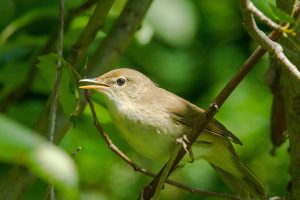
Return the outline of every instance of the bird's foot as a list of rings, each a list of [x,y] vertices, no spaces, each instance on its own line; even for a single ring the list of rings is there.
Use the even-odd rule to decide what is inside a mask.
[[[194,157],[191,147],[188,146],[187,143],[191,143],[190,142],[187,137],[188,136],[184,135],[181,137],[176,139],[176,142],[182,145],[182,146],[188,154],[190,158],[190,161],[188,162],[192,162],[190,163],[194,162]]]

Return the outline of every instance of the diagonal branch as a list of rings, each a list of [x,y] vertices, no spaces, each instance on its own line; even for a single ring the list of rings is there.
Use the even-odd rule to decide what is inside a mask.
[[[104,2],[102,1],[98,1],[97,5],[92,15],[89,19],[88,23],[84,28],[79,37],[71,49],[67,60],[73,65],[78,65],[81,60],[86,53],[89,46],[94,39],[99,30],[101,29],[103,25],[107,15],[111,7],[114,2],[114,0],[108,0]]]
[[[90,68],[88,70],[87,75],[90,77],[101,74],[112,66],[117,60],[127,47],[131,41],[135,33],[140,26],[141,22],[145,15],[153,0],[129,0],[122,11],[118,19],[115,23],[110,31],[107,36],[102,43],[96,50],[93,55],[89,63]]]

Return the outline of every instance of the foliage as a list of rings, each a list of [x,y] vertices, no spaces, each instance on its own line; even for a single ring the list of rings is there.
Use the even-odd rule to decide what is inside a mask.
[[[55,146],[49,143],[31,130],[18,124],[10,119],[9,119],[4,116],[0,115],[0,124],[1,128],[0,139],[0,160],[10,163],[20,164],[25,166],[44,180],[49,181],[69,199],[75,199],[77,195],[77,186],[78,182],[77,173],[75,169],[75,166],[71,158],[64,152]]]
[[[150,8],[141,26],[130,45],[114,66],[134,68],[148,75],[159,85],[200,106],[206,108],[223,86],[249,55],[255,47],[243,29],[238,2],[233,0],[216,1],[204,0],[156,0]],[[56,51],[55,40],[50,40],[56,35],[58,5],[49,0],[40,1],[34,0],[1,0],[0,5],[0,67],[0,108],[5,107],[0,118],[0,158],[3,163],[8,161],[12,164],[21,164],[29,168],[45,181],[51,176],[58,187],[76,188],[76,176],[66,155],[55,147],[46,145],[44,140],[35,135],[41,121],[47,124],[48,120],[43,113],[47,112],[47,103],[53,84],[56,60]],[[263,76],[268,64],[268,58],[264,57],[259,64],[228,99],[216,117],[242,140],[245,145],[236,147],[241,158],[266,184],[271,195],[285,195],[288,178],[288,168],[287,143],[278,149],[276,157],[271,157],[269,153],[272,147],[269,137],[269,123],[271,103],[271,96],[264,82]],[[69,129],[59,146],[67,152],[72,152],[79,146],[83,148],[74,158],[80,178],[80,191],[81,199],[135,199],[141,188],[151,179],[135,172],[109,150],[95,129],[89,109],[85,108],[83,114],[72,119],[77,124]],[[206,162],[200,161],[193,164],[189,164],[176,173],[173,177],[195,187],[215,191],[230,192]],[[106,131],[112,138],[115,144],[137,162],[154,172],[158,170],[163,163],[153,163],[132,152],[118,134],[99,94],[94,96],[97,112]],[[69,65],[64,61],[59,102],[68,119],[75,112],[77,100],[76,80]],[[89,7],[74,18],[65,33],[64,53],[66,58],[76,40],[85,26],[93,10]],[[109,31],[123,7],[125,0],[118,0],[114,4],[102,29],[97,35],[95,41],[89,46],[88,53],[76,68],[82,69],[86,59],[92,56],[95,50]],[[167,185],[162,192],[162,199],[197,199],[198,197]],[[26,193],[22,199],[41,199],[44,194],[36,193],[41,187],[46,190],[46,184],[37,181]],[[58,155],[52,159],[61,159],[60,163],[69,162],[57,169],[50,157],[40,157],[36,154],[42,153],[40,144],[44,144],[47,153]],[[81,5],[84,1],[70,0],[66,2],[67,12]],[[272,15],[269,4],[274,1],[256,1],[265,12]],[[289,21],[272,6],[272,10],[281,19]],[[6,163],[0,169],[0,176],[5,174],[8,168]],[[22,157],[17,163],[13,162],[21,153]],[[5,100],[12,91],[18,92]],[[84,76],[84,70],[80,70],[80,74]],[[201,199],[214,199],[209,196]],[[21,90],[15,90],[21,84]],[[25,137],[26,132],[31,135]]]

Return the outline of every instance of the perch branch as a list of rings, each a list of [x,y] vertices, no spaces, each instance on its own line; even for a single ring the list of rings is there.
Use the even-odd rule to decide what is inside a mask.
[[[98,131],[101,135],[105,142],[112,151],[136,171],[141,173],[150,177],[155,177],[155,175],[144,168],[141,167],[135,163],[124,153],[115,145],[106,133],[103,128],[97,117],[93,103],[90,97],[90,94],[88,90],[85,90],[85,97],[89,105],[92,115],[94,122],[94,124]],[[167,183],[174,186],[194,194],[210,196],[219,197],[226,199],[235,200],[239,200],[241,199],[237,196],[224,193],[214,192],[201,190],[194,188],[188,186],[176,181],[167,178],[166,183]]]

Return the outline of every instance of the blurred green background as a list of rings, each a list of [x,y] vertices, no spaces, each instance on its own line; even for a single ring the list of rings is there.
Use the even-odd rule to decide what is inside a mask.
[[[154,1],[133,41],[114,67],[128,67],[136,69],[146,74],[162,87],[179,95],[205,109],[254,49],[256,45],[244,31],[238,1],[232,0],[215,1],[207,0],[154,0]],[[268,66],[268,58],[266,55],[238,87],[229,98],[216,116],[223,124],[243,141],[244,146],[235,146],[242,161],[248,165],[267,186],[270,195],[284,195],[289,178],[288,173],[289,160],[286,143],[278,149],[276,157],[272,157],[269,153],[272,147],[269,137],[270,131],[270,111],[272,100],[270,92],[264,82],[264,74]],[[26,76],[37,55],[38,50],[45,42],[57,25],[58,1],[44,0],[0,0],[0,43],[0,100],[5,98]],[[76,121],[75,125],[71,128],[63,139],[60,145],[64,150],[70,154],[78,147],[83,148],[74,159],[78,169],[80,180],[80,194],[82,200],[115,199],[135,199],[140,191],[151,179],[136,172],[110,151],[93,125],[90,109],[86,107],[85,111]],[[46,81],[38,70],[36,75],[33,79],[33,83],[29,90],[16,101],[9,105],[3,113],[12,119],[30,128],[34,127],[47,101],[50,91]],[[175,173],[172,178],[179,180],[188,185],[211,191],[230,192],[207,163],[203,161],[198,161],[193,164],[188,164],[181,170]],[[106,131],[111,137],[117,146],[129,155],[137,163],[156,172],[163,163],[154,164],[150,161],[144,159],[132,151],[118,136],[100,95],[94,95],[97,113]],[[74,19],[65,34],[64,50],[66,55],[92,13],[92,9],[88,9]],[[103,29],[89,48],[90,56],[103,39],[120,12],[126,0],[117,0],[113,6],[106,21]],[[200,197],[188,193],[167,184],[161,193],[161,199],[218,199],[213,197]],[[41,199],[44,195],[47,184],[39,180],[24,195],[23,200]],[[261,10],[270,15],[269,3],[275,4],[273,0],[265,1],[255,0],[256,4]],[[73,9],[84,1],[78,0],[66,0],[66,10]],[[5,173],[9,166],[3,163],[0,167],[0,175]],[[51,52],[56,52],[54,45]],[[269,31],[262,25],[263,30]]]

